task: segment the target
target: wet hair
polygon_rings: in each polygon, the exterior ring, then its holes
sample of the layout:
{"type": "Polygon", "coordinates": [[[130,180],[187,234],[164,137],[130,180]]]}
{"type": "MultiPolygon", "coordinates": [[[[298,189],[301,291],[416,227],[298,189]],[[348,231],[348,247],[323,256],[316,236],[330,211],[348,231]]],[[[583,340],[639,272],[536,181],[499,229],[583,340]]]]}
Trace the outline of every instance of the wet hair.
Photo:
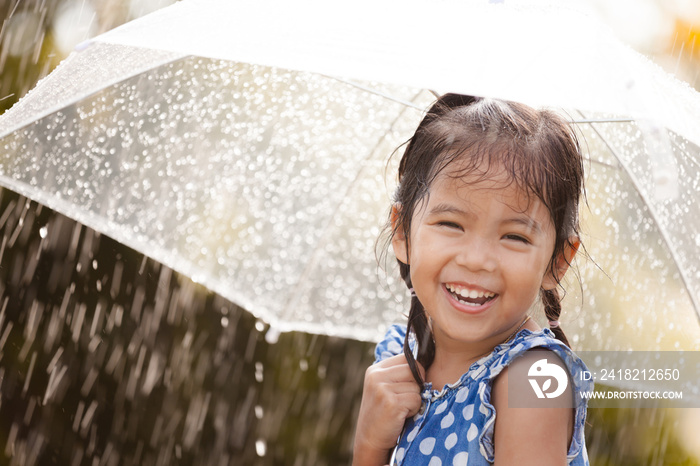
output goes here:
{"type": "MultiPolygon", "coordinates": [[[[415,212],[427,198],[432,183],[448,166],[458,171],[450,171],[451,176],[476,175],[488,180],[492,169],[504,170],[511,182],[531,196],[536,196],[547,208],[556,232],[555,246],[548,270],[556,277],[557,261],[579,236],[578,206],[583,189],[583,160],[577,138],[570,125],[558,114],[549,110],[536,110],[520,103],[454,94],[447,94],[440,97],[429,110],[408,142],[399,166],[399,184],[395,195],[396,215],[390,235],[405,234],[407,247],[410,241],[411,223],[415,212]]],[[[404,352],[417,382],[422,385],[423,381],[415,364],[416,359],[426,370],[432,363],[436,352],[426,312],[417,297],[412,295],[406,334],[415,334],[417,349],[415,360],[406,338],[404,352]]],[[[559,291],[540,289],[546,317],[550,321],[558,321],[561,310],[559,291]]],[[[400,274],[409,289],[413,288],[410,276],[410,266],[399,261],[400,274]]],[[[560,326],[551,329],[558,340],[570,345],[560,326]]]]}

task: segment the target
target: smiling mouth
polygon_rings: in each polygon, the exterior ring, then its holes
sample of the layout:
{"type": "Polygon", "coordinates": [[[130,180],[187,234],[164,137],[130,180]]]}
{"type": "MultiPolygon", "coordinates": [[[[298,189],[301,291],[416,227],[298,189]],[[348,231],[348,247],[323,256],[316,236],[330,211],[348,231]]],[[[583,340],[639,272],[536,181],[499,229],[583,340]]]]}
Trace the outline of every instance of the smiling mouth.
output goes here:
{"type": "Polygon", "coordinates": [[[456,301],[469,306],[477,307],[481,306],[494,299],[497,295],[496,293],[470,288],[448,283],[444,286],[456,301]]]}

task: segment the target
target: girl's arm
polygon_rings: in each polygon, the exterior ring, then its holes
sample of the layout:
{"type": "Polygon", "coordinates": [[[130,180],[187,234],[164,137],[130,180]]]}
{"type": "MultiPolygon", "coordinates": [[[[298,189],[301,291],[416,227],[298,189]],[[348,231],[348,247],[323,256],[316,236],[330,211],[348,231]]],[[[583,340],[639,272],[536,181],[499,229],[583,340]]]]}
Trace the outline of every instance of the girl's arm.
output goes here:
{"type": "Polygon", "coordinates": [[[371,466],[387,464],[403,428],[406,419],[414,415],[419,411],[421,404],[420,390],[412,375],[405,357],[401,354],[384,360],[368,368],[365,375],[362,399],[355,436],[353,462],[353,466],[371,466]]]}
{"type": "Polygon", "coordinates": [[[530,350],[522,357],[516,360],[495,379],[492,390],[492,402],[496,410],[496,417],[494,435],[494,465],[545,466],[563,466],[567,464],[567,453],[573,435],[574,417],[572,383],[568,381],[566,390],[555,398],[538,399],[528,379],[535,379],[542,387],[544,380],[528,376],[528,371],[536,361],[546,358],[548,364],[556,364],[569,374],[565,366],[554,353],[544,350],[530,350]]]}

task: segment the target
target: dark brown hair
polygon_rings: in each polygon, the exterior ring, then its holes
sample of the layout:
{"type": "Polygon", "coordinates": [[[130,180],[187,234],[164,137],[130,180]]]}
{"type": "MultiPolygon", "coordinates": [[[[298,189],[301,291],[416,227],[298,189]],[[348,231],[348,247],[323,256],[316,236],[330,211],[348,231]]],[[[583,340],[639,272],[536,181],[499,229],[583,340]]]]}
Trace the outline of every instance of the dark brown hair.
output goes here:
{"type": "MultiPolygon", "coordinates": [[[[511,179],[519,188],[541,200],[549,211],[556,233],[554,250],[549,269],[556,276],[557,257],[562,257],[572,238],[579,238],[578,212],[579,200],[583,191],[583,162],[577,138],[569,124],[557,113],[547,110],[536,110],[520,103],[446,93],[430,109],[407,144],[399,168],[399,183],[394,200],[397,207],[391,235],[406,234],[409,243],[412,218],[420,203],[426,201],[432,181],[457,159],[462,168],[457,176],[477,173],[488,178],[491,166],[504,169],[511,179]]],[[[423,381],[416,367],[416,359],[427,370],[434,358],[435,349],[424,308],[416,296],[412,296],[406,335],[413,333],[416,337],[417,355],[415,359],[406,338],[404,352],[417,382],[422,385],[423,381]]],[[[555,290],[541,290],[540,294],[548,321],[557,321],[561,312],[559,292],[555,290]]],[[[400,273],[408,288],[412,288],[409,265],[399,262],[400,273]]],[[[568,341],[560,326],[551,328],[557,338],[568,345],[568,341]]]]}

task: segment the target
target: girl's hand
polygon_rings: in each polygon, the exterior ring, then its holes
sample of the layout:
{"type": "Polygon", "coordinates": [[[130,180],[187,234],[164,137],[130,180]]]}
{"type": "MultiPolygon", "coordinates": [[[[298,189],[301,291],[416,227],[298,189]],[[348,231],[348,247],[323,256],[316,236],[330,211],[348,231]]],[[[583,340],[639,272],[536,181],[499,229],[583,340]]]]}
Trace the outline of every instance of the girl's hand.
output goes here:
{"type": "MultiPolygon", "coordinates": [[[[382,361],[368,368],[365,375],[362,399],[355,437],[353,462],[355,466],[383,465],[388,462],[391,450],[395,447],[407,418],[417,414],[421,406],[420,389],[413,376],[404,355],[400,354],[382,361]]],[[[423,373],[422,367],[418,368],[423,373]]]]}

